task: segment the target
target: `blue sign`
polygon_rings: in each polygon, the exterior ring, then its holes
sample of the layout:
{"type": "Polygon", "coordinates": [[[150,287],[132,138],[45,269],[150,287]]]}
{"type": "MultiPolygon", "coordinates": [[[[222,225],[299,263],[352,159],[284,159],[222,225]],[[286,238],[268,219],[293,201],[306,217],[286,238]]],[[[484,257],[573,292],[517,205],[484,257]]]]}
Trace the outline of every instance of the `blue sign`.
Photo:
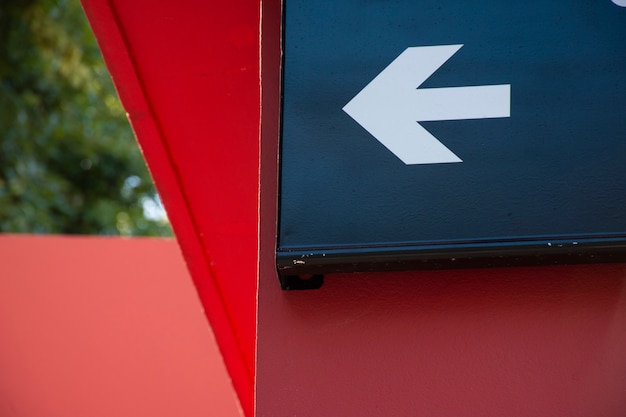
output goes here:
{"type": "Polygon", "coordinates": [[[626,2],[622,0],[561,0],[514,2],[487,0],[455,0],[333,1],[285,0],[279,232],[276,264],[281,275],[376,270],[626,260],[626,2]]]}

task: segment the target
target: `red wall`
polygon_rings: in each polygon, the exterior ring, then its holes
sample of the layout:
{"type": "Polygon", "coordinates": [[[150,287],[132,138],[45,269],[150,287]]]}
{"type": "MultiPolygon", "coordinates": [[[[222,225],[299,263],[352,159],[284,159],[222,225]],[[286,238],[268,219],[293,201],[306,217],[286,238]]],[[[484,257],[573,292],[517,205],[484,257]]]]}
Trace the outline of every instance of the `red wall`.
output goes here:
{"type": "Polygon", "coordinates": [[[321,290],[304,292],[280,292],[274,273],[267,268],[260,281],[257,378],[257,416],[264,416],[533,416],[626,416],[626,266],[621,265],[479,270],[444,272],[420,272],[341,275],[328,276],[321,290]]]}
{"type": "Polygon", "coordinates": [[[132,239],[53,236],[4,236],[0,237],[0,417],[101,417],[242,416],[228,375],[176,242],[170,239],[132,239]]]}

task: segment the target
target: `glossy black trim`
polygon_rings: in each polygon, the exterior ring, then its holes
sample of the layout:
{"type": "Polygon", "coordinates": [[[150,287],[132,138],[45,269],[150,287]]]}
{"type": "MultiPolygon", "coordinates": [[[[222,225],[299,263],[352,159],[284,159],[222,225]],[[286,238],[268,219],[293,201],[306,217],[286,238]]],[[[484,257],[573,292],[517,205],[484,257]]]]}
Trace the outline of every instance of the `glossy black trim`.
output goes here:
{"type": "Polygon", "coordinates": [[[444,269],[498,267],[589,263],[626,262],[626,237],[622,236],[617,238],[573,239],[560,239],[536,241],[505,241],[474,243],[428,244],[340,248],[288,249],[279,249],[276,256],[278,273],[282,276],[333,273],[395,271],[425,269],[444,269]]]}

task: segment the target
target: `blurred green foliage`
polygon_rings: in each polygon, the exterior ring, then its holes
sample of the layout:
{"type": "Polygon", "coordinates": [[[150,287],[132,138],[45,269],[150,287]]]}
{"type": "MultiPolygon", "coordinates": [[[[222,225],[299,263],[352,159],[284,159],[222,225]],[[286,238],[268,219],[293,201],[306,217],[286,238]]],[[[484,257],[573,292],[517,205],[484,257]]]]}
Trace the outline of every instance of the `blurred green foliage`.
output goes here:
{"type": "Polygon", "coordinates": [[[120,104],[97,45],[78,0],[0,0],[0,232],[10,232],[127,235],[172,235],[167,220],[154,214],[158,199],[123,109],[120,104]]]}

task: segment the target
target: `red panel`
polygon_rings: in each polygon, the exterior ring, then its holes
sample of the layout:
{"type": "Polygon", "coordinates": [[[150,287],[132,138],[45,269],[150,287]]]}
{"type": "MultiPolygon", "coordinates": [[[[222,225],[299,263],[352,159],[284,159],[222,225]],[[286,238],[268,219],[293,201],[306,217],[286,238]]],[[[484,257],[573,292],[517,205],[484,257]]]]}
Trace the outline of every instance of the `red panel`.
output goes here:
{"type": "Polygon", "coordinates": [[[255,0],[236,0],[217,2],[190,0],[174,3],[170,2],[107,0],[83,0],[84,6],[157,185],[237,390],[247,415],[252,416],[255,353],[258,217],[259,59],[259,3],[255,0]]]}
{"type": "Polygon", "coordinates": [[[482,416],[569,416],[626,416],[626,265],[591,265],[551,267],[366,274],[329,275],[320,291],[281,292],[278,285],[274,258],[276,231],[277,125],[279,45],[280,10],[278,1],[263,2],[263,114],[262,163],[260,267],[258,319],[256,411],[259,417],[316,416],[431,416],[435,417],[482,416]]]}
{"type": "Polygon", "coordinates": [[[258,363],[257,372],[257,416],[277,417],[300,415],[323,416],[431,416],[435,417],[482,416],[557,416],[580,417],[591,416],[618,417],[626,415],[626,265],[587,266],[380,274],[330,275],[319,291],[281,293],[269,268],[262,272],[259,293],[258,363]]]}
{"type": "Polygon", "coordinates": [[[202,313],[202,309],[175,241],[168,239],[131,239],[109,238],[6,236],[0,238],[0,417],[38,417],[47,416],[80,417],[114,416],[118,417],[223,416],[241,416],[236,396],[213,336],[202,313]]]}

